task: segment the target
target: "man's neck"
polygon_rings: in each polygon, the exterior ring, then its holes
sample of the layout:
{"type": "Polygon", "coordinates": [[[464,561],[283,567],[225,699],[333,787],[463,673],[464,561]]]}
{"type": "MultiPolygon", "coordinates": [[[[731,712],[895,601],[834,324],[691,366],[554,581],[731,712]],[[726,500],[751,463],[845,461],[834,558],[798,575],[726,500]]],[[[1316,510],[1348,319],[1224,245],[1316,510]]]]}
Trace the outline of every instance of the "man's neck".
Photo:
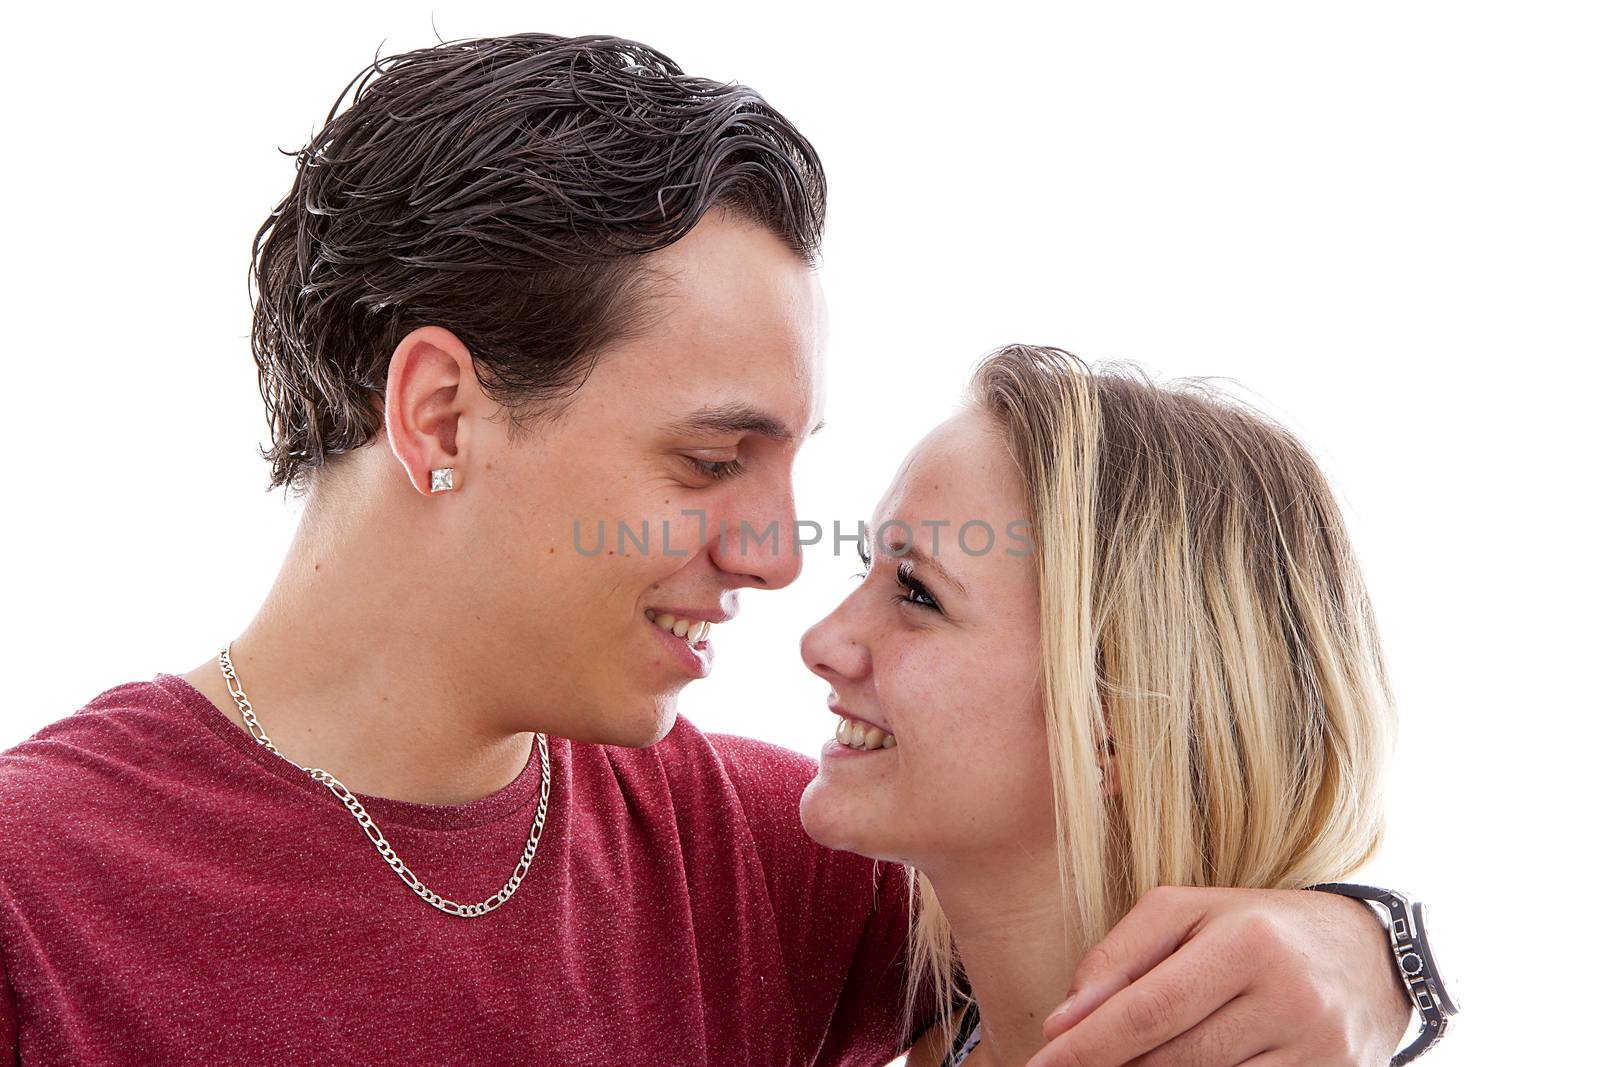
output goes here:
{"type": "Polygon", "coordinates": [[[1042,1029],[1046,1016],[1063,1000],[1082,949],[1064,917],[1053,849],[1018,857],[1014,855],[963,862],[931,877],[941,906],[949,920],[965,972],[978,1005],[982,1029],[980,1045],[969,1062],[985,1065],[1022,1065],[1045,1044],[1042,1029]]]}
{"type": "MultiPolygon", "coordinates": [[[[395,562],[357,543],[349,527],[315,521],[307,514],[269,596],[249,626],[232,641],[231,661],[262,728],[284,755],[305,767],[321,767],[359,793],[420,803],[463,804],[503,788],[525,768],[534,735],[495,727],[489,696],[472,690],[472,663],[464,661],[465,652],[434,638],[429,616],[430,591],[423,581],[395,582],[395,562]]],[[[243,729],[244,723],[215,656],[183,676],[243,729]]]]}

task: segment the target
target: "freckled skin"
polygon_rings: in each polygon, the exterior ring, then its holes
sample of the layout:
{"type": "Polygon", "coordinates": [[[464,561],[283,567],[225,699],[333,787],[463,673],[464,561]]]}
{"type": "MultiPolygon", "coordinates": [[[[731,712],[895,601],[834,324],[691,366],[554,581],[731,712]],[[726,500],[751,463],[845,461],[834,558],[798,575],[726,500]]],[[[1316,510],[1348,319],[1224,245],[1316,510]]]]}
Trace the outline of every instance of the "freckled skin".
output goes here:
{"type": "Polygon", "coordinates": [[[912,451],[874,514],[873,529],[895,518],[910,524],[915,546],[932,554],[932,531],[923,521],[951,520],[941,531],[937,560],[966,588],[965,596],[927,567],[912,569],[946,613],[902,602],[896,569],[902,561],[880,545],[865,580],[831,614],[807,631],[800,650],[808,667],[832,685],[842,706],[890,728],[897,747],[862,758],[826,759],[802,798],[801,817],[808,832],[820,843],[937,872],[942,864],[980,862],[984,853],[1051,848],[1053,831],[1048,764],[1037,685],[1039,625],[1033,558],[1007,555],[1006,523],[1028,515],[1021,479],[991,418],[968,409],[935,429],[912,451]],[[963,521],[985,520],[996,533],[995,547],[985,554],[964,554],[952,535],[963,521]]]}

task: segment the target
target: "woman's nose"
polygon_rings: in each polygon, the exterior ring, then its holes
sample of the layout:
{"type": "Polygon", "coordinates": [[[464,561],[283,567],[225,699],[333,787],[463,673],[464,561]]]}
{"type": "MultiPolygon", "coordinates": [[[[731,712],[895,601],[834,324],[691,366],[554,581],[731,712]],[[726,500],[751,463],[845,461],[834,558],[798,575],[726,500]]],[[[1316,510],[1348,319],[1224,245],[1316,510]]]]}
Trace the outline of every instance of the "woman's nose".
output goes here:
{"type": "Polygon", "coordinates": [[[814,673],[828,680],[836,678],[859,679],[867,674],[870,663],[870,655],[862,634],[857,631],[849,609],[853,598],[847,598],[838,608],[808,629],[803,635],[800,644],[800,652],[806,667],[814,673]]]}

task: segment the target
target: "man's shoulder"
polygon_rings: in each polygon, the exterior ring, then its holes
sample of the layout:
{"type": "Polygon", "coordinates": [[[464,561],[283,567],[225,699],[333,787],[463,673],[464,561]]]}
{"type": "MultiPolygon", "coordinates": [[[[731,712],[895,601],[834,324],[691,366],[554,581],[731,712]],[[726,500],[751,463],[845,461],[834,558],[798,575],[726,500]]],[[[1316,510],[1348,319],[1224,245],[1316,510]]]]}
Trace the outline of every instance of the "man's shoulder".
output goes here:
{"type": "Polygon", "coordinates": [[[799,807],[802,794],[817,772],[816,760],[781,746],[737,735],[711,734],[707,739],[715,750],[754,828],[771,833],[802,836],[810,843],[801,826],[799,807]]]}
{"type": "Polygon", "coordinates": [[[742,806],[794,816],[801,793],[817,772],[816,760],[773,743],[737,735],[703,731],[681,715],[665,738],[646,749],[631,750],[631,754],[618,754],[621,760],[647,760],[662,769],[675,794],[701,795],[708,800],[719,795],[739,802],[742,806]]]}
{"type": "MultiPolygon", "coordinates": [[[[669,763],[693,768],[698,776],[712,772],[734,798],[753,847],[746,859],[758,866],[797,1002],[808,1006],[803,1026],[809,1042],[822,1049],[818,1062],[849,1059],[846,1049],[863,1040],[884,1042],[879,1062],[891,1057],[904,991],[901,965],[908,927],[908,889],[904,867],[818,844],[806,833],[799,815],[801,796],[818,771],[817,760],[781,746],[742,736],[702,732],[682,720],[662,743],[669,763]]],[[[716,841],[719,852],[735,842],[725,836],[716,841]]]]}
{"type": "Polygon", "coordinates": [[[141,724],[151,716],[170,713],[171,697],[154,681],[133,681],[120,684],[102,692],[77,709],[47,724],[25,739],[0,752],[0,782],[26,781],[41,770],[70,762],[71,753],[99,750],[128,741],[130,730],[137,732],[141,724]]]}
{"type": "Polygon", "coordinates": [[[803,779],[802,784],[815,776],[818,762],[811,757],[779,745],[739,735],[718,733],[709,733],[703,735],[727,765],[736,769],[739,773],[759,776],[780,777],[786,780],[803,779]]]}
{"type": "Polygon", "coordinates": [[[872,896],[879,881],[879,865],[868,858],[818,845],[805,830],[800,815],[800,798],[817,774],[817,760],[776,744],[738,735],[703,732],[682,718],[659,746],[677,781],[673,792],[679,803],[690,799],[689,807],[736,809],[738,822],[746,828],[772,879],[828,882],[832,892],[872,896]],[[703,799],[709,803],[691,803],[703,799]]]}
{"type": "Polygon", "coordinates": [[[772,863],[779,860],[852,866],[857,857],[834,853],[811,841],[799,821],[800,796],[817,771],[815,760],[778,745],[747,737],[703,731],[681,715],[663,740],[645,748],[595,747],[606,756],[608,779],[614,776],[630,809],[660,812],[669,809],[678,837],[685,841],[749,842],[772,863]]]}
{"type": "Polygon", "coordinates": [[[23,828],[49,836],[57,813],[83,812],[85,805],[98,806],[136,782],[154,766],[173,755],[173,742],[180,739],[175,727],[186,714],[177,698],[157,680],[125,682],[104,691],[73,712],[49,724],[0,753],[0,843],[12,844],[23,828]]]}

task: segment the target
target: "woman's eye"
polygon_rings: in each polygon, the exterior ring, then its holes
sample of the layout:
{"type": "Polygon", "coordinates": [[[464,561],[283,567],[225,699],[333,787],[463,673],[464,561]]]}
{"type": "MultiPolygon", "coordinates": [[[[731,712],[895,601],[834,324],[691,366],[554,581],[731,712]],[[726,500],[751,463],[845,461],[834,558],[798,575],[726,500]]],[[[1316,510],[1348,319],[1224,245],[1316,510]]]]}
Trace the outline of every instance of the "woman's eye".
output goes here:
{"type": "Polygon", "coordinates": [[[897,570],[897,580],[905,592],[897,598],[907,603],[937,611],[942,611],[938,602],[921,582],[914,577],[909,564],[902,564],[897,570]]]}

